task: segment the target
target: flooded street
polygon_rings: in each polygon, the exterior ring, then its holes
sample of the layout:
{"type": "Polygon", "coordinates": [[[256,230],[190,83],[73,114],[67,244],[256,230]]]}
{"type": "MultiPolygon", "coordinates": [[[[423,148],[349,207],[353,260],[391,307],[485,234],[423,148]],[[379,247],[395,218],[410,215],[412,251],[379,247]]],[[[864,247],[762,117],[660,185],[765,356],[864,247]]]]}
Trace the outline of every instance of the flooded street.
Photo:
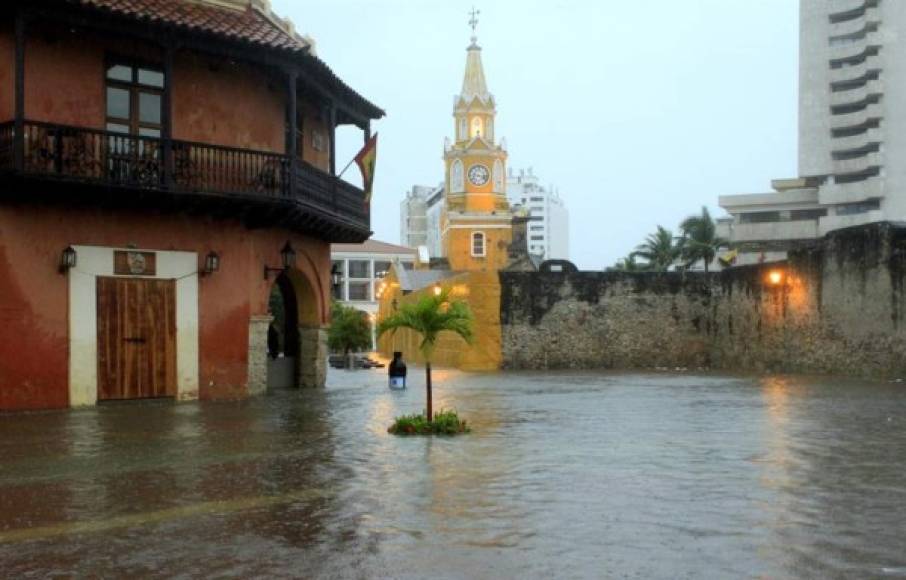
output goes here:
{"type": "Polygon", "coordinates": [[[0,416],[0,576],[12,578],[78,577],[527,578],[906,578],[906,385],[850,382],[811,378],[729,378],[714,376],[613,374],[483,375],[437,372],[436,406],[457,409],[473,424],[473,434],[454,439],[396,438],[385,433],[394,415],[419,411],[424,400],[422,372],[411,374],[409,392],[389,392],[384,371],[332,372],[326,390],[284,392],[240,403],[151,403],[112,405],[82,411],[0,416]]]}

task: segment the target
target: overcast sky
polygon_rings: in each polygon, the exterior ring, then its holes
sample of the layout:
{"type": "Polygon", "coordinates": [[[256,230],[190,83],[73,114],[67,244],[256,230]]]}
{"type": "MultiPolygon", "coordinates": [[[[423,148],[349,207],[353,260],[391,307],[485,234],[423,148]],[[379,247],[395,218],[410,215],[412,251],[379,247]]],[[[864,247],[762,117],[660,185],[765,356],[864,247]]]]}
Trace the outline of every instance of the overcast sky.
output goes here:
{"type": "MultiPolygon", "coordinates": [[[[557,186],[571,213],[571,258],[584,269],[601,269],[626,254],[659,224],[671,228],[705,203],[719,216],[718,195],[768,191],[770,179],[796,176],[798,2],[790,0],[482,0],[478,34],[489,87],[498,101],[497,134],[507,138],[511,168],[532,167],[544,183],[557,186]]],[[[315,37],[319,54],[338,75],[389,114],[374,126],[380,135],[372,224],[376,239],[399,243],[399,203],[412,184],[435,185],[443,179],[443,140],[453,134],[452,101],[461,86],[470,31],[467,24],[471,0],[272,0],[276,13],[292,18],[298,30],[315,37]]],[[[341,168],[361,145],[361,132],[344,131],[339,139],[338,164],[341,168]]]]}

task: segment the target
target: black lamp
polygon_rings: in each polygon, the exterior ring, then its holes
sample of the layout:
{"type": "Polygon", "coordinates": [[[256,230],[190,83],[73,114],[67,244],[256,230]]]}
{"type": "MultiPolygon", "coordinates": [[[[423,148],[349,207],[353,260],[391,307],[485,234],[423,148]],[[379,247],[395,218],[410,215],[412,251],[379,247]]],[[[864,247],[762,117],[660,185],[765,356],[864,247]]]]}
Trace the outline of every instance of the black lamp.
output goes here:
{"type": "Polygon", "coordinates": [[[59,269],[60,273],[66,273],[71,269],[76,267],[77,263],[77,252],[71,245],[62,251],[59,269]]]}
{"type": "Polygon", "coordinates": [[[207,276],[219,271],[220,265],[220,257],[218,253],[212,251],[208,253],[205,259],[205,264],[203,270],[199,273],[203,276],[207,276]]]}
{"type": "Polygon", "coordinates": [[[280,252],[281,254],[282,268],[272,268],[265,265],[264,268],[264,278],[266,281],[271,273],[277,273],[277,274],[285,272],[295,267],[296,259],[296,253],[289,242],[287,242],[280,252]]]}
{"type": "Polygon", "coordinates": [[[287,242],[281,251],[282,262],[285,270],[291,269],[295,266],[296,260],[296,253],[289,242],[287,242]]]}
{"type": "Polygon", "coordinates": [[[338,266],[338,264],[333,264],[330,274],[331,274],[331,281],[332,285],[335,290],[339,288],[342,282],[342,275],[338,266]]]}

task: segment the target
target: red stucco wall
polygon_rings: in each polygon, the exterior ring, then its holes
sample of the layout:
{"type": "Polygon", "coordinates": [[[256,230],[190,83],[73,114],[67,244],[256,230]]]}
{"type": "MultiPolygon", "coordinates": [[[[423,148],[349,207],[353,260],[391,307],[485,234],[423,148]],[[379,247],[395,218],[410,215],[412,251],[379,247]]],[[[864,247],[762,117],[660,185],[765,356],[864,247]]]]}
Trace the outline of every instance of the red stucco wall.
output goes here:
{"type": "Polygon", "coordinates": [[[298,253],[297,267],[314,286],[320,320],[312,322],[326,324],[329,316],[329,243],[277,230],[247,230],[237,222],[132,213],[111,214],[102,210],[76,210],[25,205],[0,207],[0,410],[68,407],[68,277],[57,272],[60,253],[68,245],[123,247],[132,244],[143,249],[197,252],[200,260],[212,249],[222,257],[221,271],[199,281],[200,369],[200,395],[202,399],[234,398],[246,395],[249,316],[265,314],[273,279],[264,281],[262,274],[263,265],[280,265],[280,250],[289,239],[298,253]]]}
{"type": "Polygon", "coordinates": [[[60,34],[56,31],[37,29],[28,35],[26,46],[25,99],[26,103],[25,116],[30,120],[102,129],[104,127],[105,115],[104,76],[104,51],[98,42],[69,33],[60,34]]]}
{"type": "Polygon", "coordinates": [[[15,106],[14,75],[15,54],[13,33],[9,24],[3,23],[0,27],[0,123],[13,119],[15,106]]]}
{"type": "Polygon", "coordinates": [[[303,118],[303,131],[302,142],[298,145],[301,149],[303,160],[325,171],[329,171],[330,136],[327,122],[317,108],[309,104],[302,104],[303,118]],[[316,131],[321,134],[321,151],[315,149],[313,139],[316,131]]]}
{"type": "MultiPolygon", "coordinates": [[[[264,69],[179,51],[175,57],[173,79],[173,135],[175,139],[281,153],[285,150],[285,97],[283,80],[273,77],[264,69]]],[[[161,48],[137,42],[116,42],[90,37],[48,25],[36,25],[30,29],[26,49],[26,117],[32,120],[103,129],[105,122],[105,65],[108,56],[135,58],[142,61],[162,63],[161,48]]],[[[302,102],[299,107],[306,112],[305,159],[323,169],[328,169],[328,128],[315,107],[302,102]],[[324,135],[324,152],[315,152],[311,145],[311,132],[315,128],[324,135]]],[[[9,67],[0,67],[0,87],[9,86],[8,105],[0,89],[0,114],[8,107],[11,118],[14,104],[13,77],[14,47],[12,31],[0,29],[0,60],[9,55],[9,67]]]]}
{"type": "Polygon", "coordinates": [[[245,66],[180,53],[174,66],[173,103],[173,135],[175,139],[283,153],[285,149],[285,97],[281,85],[272,81],[264,74],[245,66]]]}

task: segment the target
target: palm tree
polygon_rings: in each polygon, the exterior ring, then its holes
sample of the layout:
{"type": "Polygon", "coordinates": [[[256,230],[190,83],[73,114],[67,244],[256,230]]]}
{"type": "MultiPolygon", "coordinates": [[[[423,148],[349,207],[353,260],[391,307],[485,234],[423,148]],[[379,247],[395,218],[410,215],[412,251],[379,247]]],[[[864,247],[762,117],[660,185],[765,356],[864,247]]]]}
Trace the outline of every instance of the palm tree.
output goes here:
{"type": "Polygon", "coordinates": [[[700,215],[692,215],[686,218],[681,224],[682,235],[679,240],[679,244],[681,255],[687,268],[700,260],[704,260],[704,269],[707,274],[710,265],[719,249],[728,245],[728,241],[717,236],[716,225],[707,208],[703,206],[700,215]]]}
{"type": "Polygon", "coordinates": [[[426,364],[427,421],[433,420],[431,361],[439,336],[442,332],[450,332],[459,336],[469,344],[473,343],[473,316],[466,302],[449,300],[449,290],[444,290],[423,297],[413,304],[405,304],[400,306],[397,312],[381,321],[378,326],[377,331],[379,337],[388,332],[392,334],[402,328],[407,328],[421,335],[422,339],[419,350],[426,364]]]}
{"type": "Polygon", "coordinates": [[[629,273],[645,271],[649,267],[645,264],[641,264],[636,261],[635,253],[631,253],[627,256],[617,261],[612,267],[608,267],[606,270],[610,272],[625,272],[629,273]]]}
{"type": "Polygon", "coordinates": [[[666,271],[676,260],[679,257],[680,251],[679,245],[675,244],[673,233],[662,226],[658,225],[655,233],[648,235],[644,243],[640,244],[633,253],[632,255],[647,260],[651,269],[662,271],[666,271]]]}

